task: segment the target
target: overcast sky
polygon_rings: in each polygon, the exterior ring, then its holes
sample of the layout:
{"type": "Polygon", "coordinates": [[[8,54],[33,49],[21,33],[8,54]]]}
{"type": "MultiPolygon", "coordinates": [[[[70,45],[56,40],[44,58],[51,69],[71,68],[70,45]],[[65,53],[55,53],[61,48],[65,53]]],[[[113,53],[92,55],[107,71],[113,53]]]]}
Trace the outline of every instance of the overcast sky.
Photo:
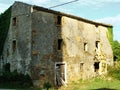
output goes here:
{"type": "MultiPolygon", "coordinates": [[[[120,43],[120,34],[119,36],[120,32],[120,0],[77,0],[79,1],[75,0],[77,1],[75,2],[61,6],[53,8],[51,9],[55,10],[60,11],[62,12],[71,14],[77,16],[92,20],[102,22],[109,24],[112,24],[114,28],[113,27],[114,35],[114,40],[118,40],[120,43]]],[[[21,1],[29,4],[41,6],[48,8],[52,6],[58,5],[61,4],[72,1],[74,0],[19,0],[17,1],[21,1]]],[[[4,12],[8,7],[13,4],[15,0],[0,0],[0,13],[4,12]]]]}

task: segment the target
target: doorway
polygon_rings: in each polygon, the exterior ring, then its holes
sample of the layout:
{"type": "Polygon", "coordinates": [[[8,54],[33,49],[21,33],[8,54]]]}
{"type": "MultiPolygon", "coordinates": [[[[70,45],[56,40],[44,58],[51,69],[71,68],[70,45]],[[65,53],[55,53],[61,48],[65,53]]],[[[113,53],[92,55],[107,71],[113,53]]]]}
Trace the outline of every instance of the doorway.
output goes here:
{"type": "Polygon", "coordinates": [[[62,62],[57,62],[55,65],[55,85],[57,86],[61,86],[66,84],[66,64],[62,62]]]}

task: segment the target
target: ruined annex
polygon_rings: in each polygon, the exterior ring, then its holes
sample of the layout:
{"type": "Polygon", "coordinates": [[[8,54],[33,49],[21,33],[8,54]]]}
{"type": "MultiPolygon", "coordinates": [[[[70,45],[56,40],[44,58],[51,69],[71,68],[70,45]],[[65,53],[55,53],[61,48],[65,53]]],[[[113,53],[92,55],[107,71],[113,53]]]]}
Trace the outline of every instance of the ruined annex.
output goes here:
{"type": "Polygon", "coordinates": [[[80,79],[88,79],[97,76],[102,75],[107,73],[107,66],[113,64],[113,54],[112,49],[110,43],[112,40],[112,26],[107,24],[100,23],[89,20],[76,16],[67,14],[49,9],[33,5],[26,4],[21,2],[16,2],[11,6],[10,10],[11,10],[10,22],[6,38],[4,43],[2,52],[0,55],[0,70],[2,70],[4,64],[9,63],[10,65],[10,70],[12,71],[16,70],[24,74],[29,74],[31,77],[35,86],[37,86],[42,87],[44,83],[48,82],[52,85],[55,86],[59,86],[66,85],[72,81],[76,81],[80,79]]]}

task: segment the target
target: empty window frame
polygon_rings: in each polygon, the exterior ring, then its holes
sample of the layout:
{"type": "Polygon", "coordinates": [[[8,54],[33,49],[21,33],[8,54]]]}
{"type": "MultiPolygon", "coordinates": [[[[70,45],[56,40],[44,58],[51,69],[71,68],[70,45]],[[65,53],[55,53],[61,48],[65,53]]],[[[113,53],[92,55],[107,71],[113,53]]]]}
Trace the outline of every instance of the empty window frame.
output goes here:
{"type": "Polygon", "coordinates": [[[95,62],[94,65],[94,70],[95,72],[99,72],[99,63],[101,62],[95,62]]]}
{"type": "Polygon", "coordinates": [[[86,43],[84,43],[84,51],[88,51],[88,44],[86,43]]]}
{"type": "Polygon", "coordinates": [[[62,39],[58,39],[58,50],[61,50],[62,49],[62,45],[63,41],[62,39]]]}
{"type": "Polygon", "coordinates": [[[13,26],[16,26],[17,20],[15,16],[12,21],[13,22],[13,26]]]}
{"type": "Polygon", "coordinates": [[[57,25],[61,25],[61,24],[62,20],[61,22],[62,16],[57,16],[57,25]]]}
{"type": "Polygon", "coordinates": [[[13,52],[15,52],[16,48],[16,40],[13,40],[12,45],[13,52]]]}

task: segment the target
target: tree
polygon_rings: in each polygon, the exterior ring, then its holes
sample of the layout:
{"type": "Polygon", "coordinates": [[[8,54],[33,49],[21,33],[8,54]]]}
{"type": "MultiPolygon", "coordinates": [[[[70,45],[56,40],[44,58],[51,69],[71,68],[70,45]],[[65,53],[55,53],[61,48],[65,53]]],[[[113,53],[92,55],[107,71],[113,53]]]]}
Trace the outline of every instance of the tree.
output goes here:
{"type": "Polygon", "coordinates": [[[114,56],[114,61],[120,61],[120,43],[117,41],[113,41],[112,47],[114,56]]]}

